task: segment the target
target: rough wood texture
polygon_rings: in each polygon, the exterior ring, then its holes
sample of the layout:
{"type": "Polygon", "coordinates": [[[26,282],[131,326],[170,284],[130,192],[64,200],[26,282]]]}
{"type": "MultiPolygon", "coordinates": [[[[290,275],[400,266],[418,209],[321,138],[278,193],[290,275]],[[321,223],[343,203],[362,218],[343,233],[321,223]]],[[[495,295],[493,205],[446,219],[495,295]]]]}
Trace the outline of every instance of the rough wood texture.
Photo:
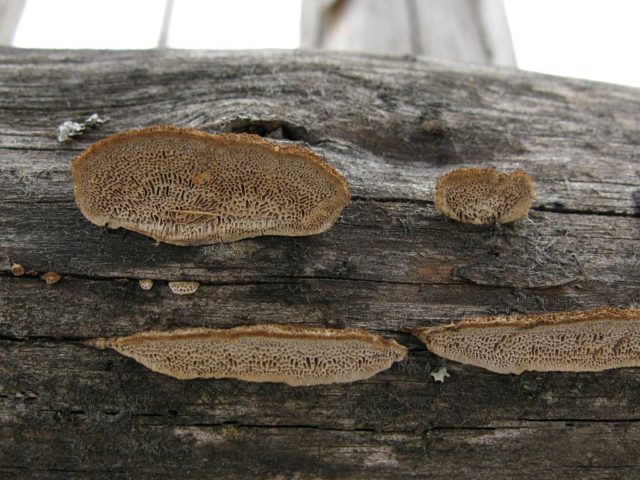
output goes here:
{"type": "Polygon", "coordinates": [[[307,48],[358,51],[381,54],[408,54],[421,55],[453,61],[489,65],[516,66],[516,61],[505,10],[501,0],[303,0],[301,31],[301,46],[307,48]]]}
{"type": "Polygon", "coordinates": [[[413,478],[637,478],[640,474],[640,376],[637,368],[595,373],[526,373],[516,378],[450,362],[445,384],[435,383],[429,374],[445,362],[427,352],[405,329],[446,323],[467,316],[639,304],[640,278],[639,90],[509,71],[446,66],[413,58],[388,58],[317,53],[95,52],[0,51],[0,474],[8,478],[413,478]],[[347,176],[354,198],[336,225],[325,234],[304,238],[266,237],[229,244],[186,248],[156,243],[135,233],[101,230],[83,218],[73,201],[69,161],[87,145],[113,132],[164,122],[211,131],[252,131],[310,146],[347,176]],[[360,327],[395,339],[412,348],[406,361],[371,379],[349,385],[295,389],[281,385],[199,380],[184,382],[156,374],[117,353],[90,349],[77,341],[91,337],[127,335],[141,330],[206,326],[218,328],[270,322],[332,327],[360,327]],[[458,224],[437,214],[432,203],[436,177],[454,167],[482,165],[529,171],[540,189],[529,219],[496,229],[458,224]],[[81,120],[95,111],[112,119],[68,146],[56,143],[56,125],[67,119],[81,120]],[[168,291],[168,280],[197,280],[203,284],[193,296],[177,296],[168,291]],[[34,273],[59,271],[64,279],[50,287],[34,273]],[[17,278],[9,274],[13,261],[32,272],[17,278]],[[146,292],[137,285],[140,278],[153,278],[155,286],[146,292]]]}

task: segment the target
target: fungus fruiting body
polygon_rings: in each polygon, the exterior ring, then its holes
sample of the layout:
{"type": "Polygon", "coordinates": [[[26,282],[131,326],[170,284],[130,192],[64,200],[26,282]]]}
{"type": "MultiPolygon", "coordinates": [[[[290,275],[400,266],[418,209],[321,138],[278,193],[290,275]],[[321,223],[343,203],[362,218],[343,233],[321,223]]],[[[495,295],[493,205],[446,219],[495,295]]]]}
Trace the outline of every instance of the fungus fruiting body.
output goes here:
{"type": "Polygon", "coordinates": [[[452,171],[438,179],[436,187],[435,205],[438,210],[449,217],[464,223],[479,224],[509,223],[525,216],[532,204],[535,193],[534,183],[529,175],[520,169],[509,173],[499,172],[490,168],[460,168],[452,171]]]}
{"type": "Polygon", "coordinates": [[[320,233],[331,227],[349,201],[348,187],[344,178],[315,153],[305,148],[274,143],[255,135],[241,134],[227,134],[213,135],[190,129],[165,126],[157,126],[113,135],[91,146],[72,161],[75,199],[82,213],[95,224],[112,228],[122,227],[150,236],[158,241],[180,245],[194,245],[227,242],[264,235],[302,236],[320,233]]]}
{"type": "Polygon", "coordinates": [[[23,275],[24,275],[25,271],[24,267],[20,264],[14,263],[11,267],[11,271],[12,275],[19,277],[23,275]]]}
{"type": "Polygon", "coordinates": [[[85,343],[98,348],[111,348],[122,354],[132,358],[154,371],[180,379],[209,378],[234,378],[247,381],[262,382],[280,382],[296,386],[352,382],[370,377],[404,358],[407,349],[394,341],[356,329],[343,329],[303,328],[273,324],[241,327],[224,330],[201,328],[176,330],[165,332],[143,332],[126,337],[93,339],[85,343]]]}
{"type": "Polygon", "coordinates": [[[140,279],[139,281],[139,285],[141,289],[145,290],[149,290],[153,288],[154,283],[152,279],[140,279]]]}
{"type": "Polygon", "coordinates": [[[449,325],[418,329],[413,332],[433,353],[448,359],[481,367],[497,373],[519,374],[525,371],[597,371],[622,367],[640,366],[640,309],[599,308],[585,311],[576,311],[531,315],[517,315],[502,317],[471,318],[449,325]]]}
{"type": "Polygon", "coordinates": [[[185,281],[174,281],[169,283],[169,287],[173,293],[180,295],[189,295],[193,294],[198,290],[200,285],[199,282],[185,281]]]}
{"type": "Polygon", "coordinates": [[[56,272],[45,272],[41,277],[41,279],[45,281],[48,285],[52,285],[58,283],[61,279],[62,278],[60,274],[56,272]]]}

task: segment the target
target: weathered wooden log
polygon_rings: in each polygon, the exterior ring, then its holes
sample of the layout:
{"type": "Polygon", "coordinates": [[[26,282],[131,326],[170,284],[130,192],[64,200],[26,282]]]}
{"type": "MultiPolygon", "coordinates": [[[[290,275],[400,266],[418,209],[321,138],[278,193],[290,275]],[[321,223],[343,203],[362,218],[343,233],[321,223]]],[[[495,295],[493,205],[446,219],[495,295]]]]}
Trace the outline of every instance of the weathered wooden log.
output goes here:
{"type": "Polygon", "coordinates": [[[505,70],[460,68],[417,59],[295,52],[74,52],[1,49],[0,62],[0,474],[10,478],[273,478],[408,477],[453,478],[632,478],[640,475],[640,377],[634,368],[594,373],[529,373],[508,377],[447,361],[447,382],[435,383],[430,373],[446,363],[425,350],[406,330],[445,323],[468,316],[638,305],[640,284],[640,90],[505,70]],[[133,232],[104,230],[85,220],[73,201],[70,161],[88,145],[114,132],[161,123],[188,126],[211,132],[251,132],[312,148],[348,178],[353,199],[335,226],[324,234],[304,238],[264,237],[229,244],[189,247],[160,244],[133,232]],[[407,360],[370,379],[352,384],[295,389],[283,385],[204,380],[181,381],[154,373],[112,351],[99,352],[80,344],[86,338],[129,335],[137,331],[197,327],[225,328],[258,323],[280,323],[324,327],[359,327],[394,339],[411,348],[407,360]],[[437,176],[459,166],[489,166],[502,170],[525,169],[535,179],[539,191],[528,219],[495,228],[460,224],[438,215],[432,200],[437,176]],[[69,144],[57,143],[56,126],[65,120],[82,120],[94,112],[111,119],[69,144]],[[174,295],[166,284],[177,279],[202,283],[194,295],[174,295]],[[50,270],[62,274],[62,281],[48,286],[38,275],[50,270]],[[137,281],[153,278],[154,288],[142,291],[137,281]],[[9,273],[16,262],[27,271],[18,278],[9,273]]]}

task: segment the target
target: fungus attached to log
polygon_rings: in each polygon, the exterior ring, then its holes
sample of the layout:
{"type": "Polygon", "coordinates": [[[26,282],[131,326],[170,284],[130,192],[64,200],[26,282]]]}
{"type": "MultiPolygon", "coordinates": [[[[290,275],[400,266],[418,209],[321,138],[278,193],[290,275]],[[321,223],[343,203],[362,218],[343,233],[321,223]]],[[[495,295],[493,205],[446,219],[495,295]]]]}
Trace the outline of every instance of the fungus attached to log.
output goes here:
{"type": "Polygon", "coordinates": [[[100,349],[111,348],[124,355],[132,358],[154,371],[180,379],[209,378],[234,378],[247,381],[262,382],[280,382],[295,386],[353,382],[370,377],[404,358],[406,353],[406,348],[391,340],[357,329],[343,329],[303,328],[281,325],[257,325],[221,330],[204,328],[186,329],[163,332],[143,332],[126,337],[92,339],[84,343],[100,349]]]}
{"type": "Polygon", "coordinates": [[[194,293],[198,290],[200,285],[199,282],[179,281],[168,282],[169,287],[173,293],[180,295],[190,295],[194,293]]]}
{"type": "Polygon", "coordinates": [[[448,359],[481,367],[497,373],[519,374],[525,371],[599,371],[614,368],[640,366],[640,309],[599,308],[594,310],[563,312],[534,315],[516,315],[505,317],[470,318],[450,325],[418,329],[413,332],[433,353],[448,359]]]}
{"type": "Polygon", "coordinates": [[[140,279],[139,281],[139,285],[141,289],[145,290],[149,290],[153,288],[154,283],[152,279],[140,279]]]}
{"type": "Polygon", "coordinates": [[[458,168],[439,178],[436,187],[435,205],[438,211],[460,222],[478,224],[509,223],[525,216],[532,204],[535,193],[533,179],[525,172],[519,169],[509,173],[498,172],[490,168],[458,168]]]}
{"type": "Polygon", "coordinates": [[[23,275],[24,275],[25,271],[23,266],[19,264],[15,263],[11,265],[11,271],[12,275],[19,277],[23,275]]]}
{"type": "Polygon", "coordinates": [[[278,144],[254,135],[240,134],[213,135],[190,129],[165,126],[157,126],[113,135],[91,146],[72,161],[75,199],[82,213],[93,223],[111,228],[123,227],[150,236],[158,241],[180,245],[197,245],[232,241],[264,235],[302,236],[320,233],[330,228],[349,201],[348,187],[344,178],[315,153],[305,148],[278,144]]]}
{"type": "Polygon", "coordinates": [[[41,279],[45,281],[48,285],[52,285],[58,283],[61,279],[62,278],[60,274],[56,272],[45,272],[41,277],[41,279]]]}

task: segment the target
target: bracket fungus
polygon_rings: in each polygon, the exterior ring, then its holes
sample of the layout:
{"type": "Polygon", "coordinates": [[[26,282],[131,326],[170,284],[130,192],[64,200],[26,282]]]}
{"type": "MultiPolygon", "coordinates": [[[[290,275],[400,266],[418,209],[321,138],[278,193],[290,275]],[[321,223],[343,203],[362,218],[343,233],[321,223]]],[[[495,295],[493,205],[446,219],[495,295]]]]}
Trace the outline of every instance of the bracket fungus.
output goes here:
{"type": "Polygon", "coordinates": [[[273,324],[265,324],[221,330],[205,328],[183,329],[165,332],[151,331],[118,338],[99,338],[86,341],[88,345],[101,349],[110,348],[141,363],[152,370],[179,379],[210,378],[232,378],[256,382],[280,382],[295,386],[300,386],[351,382],[368,378],[405,358],[407,349],[394,341],[357,329],[344,329],[304,328],[273,324]]]}
{"type": "Polygon", "coordinates": [[[170,289],[174,294],[181,295],[189,295],[193,294],[198,290],[200,285],[199,282],[181,281],[173,281],[168,283],[170,289]]]}
{"type": "Polygon", "coordinates": [[[527,215],[535,195],[535,189],[533,181],[527,173],[521,170],[516,170],[510,173],[498,172],[491,168],[458,168],[438,178],[436,186],[435,206],[437,210],[449,217],[461,222],[481,225],[512,222],[527,215]]]}
{"type": "Polygon", "coordinates": [[[152,279],[145,278],[147,279],[139,279],[139,285],[142,290],[151,290],[153,287],[154,283],[152,279]]]}
{"type": "Polygon", "coordinates": [[[504,317],[471,318],[449,325],[418,329],[413,332],[432,352],[444,358],[481,367],[497,373],[510,374],[519,374],[525,371],[599,371],[614,368],[640,366],[640,309],[621,309],[605,307],[586,311],[576,311],[531,315],[515,315],[504,317]]]}
{"type": "Polygon", "coordinates": [[[11,274],[14,276],[20,277],[20,276],[24,275],[25,271],[24,267],[20,264],[14,263],[11,266],[11,274]]]}
{"type": "Polygon", "coordinates": [[[41,276],[41,279],[45,281],[48,285],[53,285],[59,282],[62,278],[60,274],[59,273],[50,271],[45,273],[41,276]]]}
{"type": "Polygon", "coordinates": [[[296,146],[281,145],[250,134],[210,134],[192,129],[167,126],[156,126],[113,135],[94,144],[73,160],[74,195],[81,212],[93,223],[111,228],[123,227],[151,237],[157,241],[180,245],[196,245],[227,242],[264,235],[304,236],[324,232],[332,226],[350,199],[347,183],[341,175],[311,150],[296,146]]]}

